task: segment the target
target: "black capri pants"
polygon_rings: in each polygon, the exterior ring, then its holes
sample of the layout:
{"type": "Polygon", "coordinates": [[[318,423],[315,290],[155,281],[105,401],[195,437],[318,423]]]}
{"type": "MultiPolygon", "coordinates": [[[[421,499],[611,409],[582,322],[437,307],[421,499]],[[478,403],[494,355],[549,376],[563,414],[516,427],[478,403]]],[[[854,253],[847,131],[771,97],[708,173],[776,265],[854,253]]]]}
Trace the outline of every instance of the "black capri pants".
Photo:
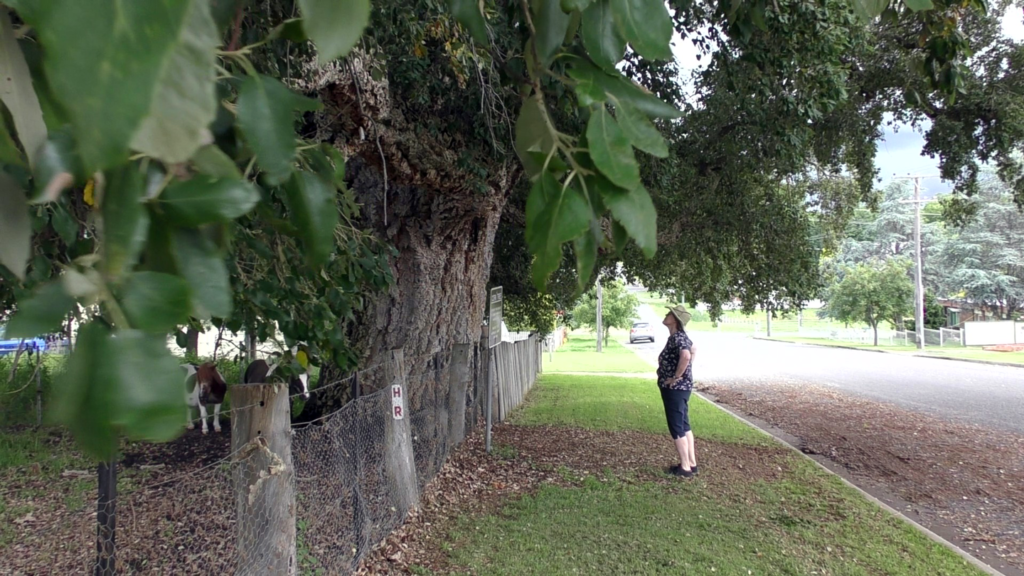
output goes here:
{"type": "Polygon", "coordinates": [[[691,390],[677,390],[665,388],[660,388],[661,395],[665,410],[669,431],[673,439],[683,438],[687,432],[691,430],[688,413],[688,402],[691,395],[691,390]]]}

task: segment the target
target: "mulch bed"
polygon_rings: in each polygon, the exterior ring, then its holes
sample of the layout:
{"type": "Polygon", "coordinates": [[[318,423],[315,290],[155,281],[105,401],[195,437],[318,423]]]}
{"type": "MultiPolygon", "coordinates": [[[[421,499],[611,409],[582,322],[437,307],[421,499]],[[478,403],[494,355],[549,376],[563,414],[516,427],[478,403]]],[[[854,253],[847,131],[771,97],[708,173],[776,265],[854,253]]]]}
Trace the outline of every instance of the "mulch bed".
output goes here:
{"type": "Polygon", "coordinates": [[[986,556],[994,556],[1019,569],[1024,569],[1024,436],[946,420],[820,386],[779,384],[770,386],[731,384],[701,387],[724,404],[766,422],[799,439],[802,451],[824,456],[848,469],[858,485],[879,488],[912,504],[925,521],[955,528],[965,547],[986,556]]]}

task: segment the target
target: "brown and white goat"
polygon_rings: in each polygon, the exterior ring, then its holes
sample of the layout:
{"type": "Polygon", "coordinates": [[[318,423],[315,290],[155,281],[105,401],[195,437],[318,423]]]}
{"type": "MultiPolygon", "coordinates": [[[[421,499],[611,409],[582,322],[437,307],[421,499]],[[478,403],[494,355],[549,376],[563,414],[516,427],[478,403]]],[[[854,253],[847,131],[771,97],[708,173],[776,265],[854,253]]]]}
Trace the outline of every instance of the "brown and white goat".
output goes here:
{"type": "Polygon", "coordinates": [[[192,408],[199,408],[201,425],[203,435],[208,433],[206,405],[214,404],[213,428],[216,433],[221,431],[219,416],[220,407],[224,400],[227,389],[227,384],[219,372],[214,362],[207,362],[200,365],[188,364],[181,365],[186,374],[185,382],[186,386],[185,394],[187,406],[186,421],[188,430],[194,429],[194,423],[192,419],[192,408]]]}

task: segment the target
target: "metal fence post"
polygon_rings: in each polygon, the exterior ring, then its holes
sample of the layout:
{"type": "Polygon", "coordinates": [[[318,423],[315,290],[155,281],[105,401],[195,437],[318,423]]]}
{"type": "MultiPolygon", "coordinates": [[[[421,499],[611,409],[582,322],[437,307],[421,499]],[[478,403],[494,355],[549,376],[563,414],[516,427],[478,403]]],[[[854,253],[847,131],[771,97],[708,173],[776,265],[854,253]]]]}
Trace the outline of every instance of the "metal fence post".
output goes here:
{"type": "Polygon", "coordinates": [[[487,454],[491,452],[492,444],[492,411],[493,395],[492,376],[495,371],[495,354],[493,348],[487,348],[487,355],[488,358],[486,366],[486,397],[485,426],[486,430],[485,435],[485,445],[487,454]]]}
{"type": "Polygon", "coordinates": [[[97,560],[94,572],[95,576],[113,576],[116,572],[116,547],[115,543],[116,527],[116,486],[117,482],[116,469],[116,460],[112,459],[108,462],[102,462],[98,464],[97,536],[96,544],[97,548],[97,560]]]}
{"type": "Polygon", "coordinates": [[[43,406],[41,376],[42,367],[41,364],[41,352],[37,347],[36,354],[36,359],[37,363],[35,372],[36,378],[36,406],[37,426],[42,426],[43,420],[43,406]]]}

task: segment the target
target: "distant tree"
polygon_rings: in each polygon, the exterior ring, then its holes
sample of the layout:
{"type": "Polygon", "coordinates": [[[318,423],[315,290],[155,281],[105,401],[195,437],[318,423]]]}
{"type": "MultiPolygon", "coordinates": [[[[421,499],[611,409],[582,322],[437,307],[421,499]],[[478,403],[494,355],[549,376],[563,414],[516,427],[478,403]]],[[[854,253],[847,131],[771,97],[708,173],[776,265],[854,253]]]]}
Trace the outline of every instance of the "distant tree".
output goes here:
{"type": "MultiPolygon", "coordinates": [[[[841,241],[832,263],[837,266],[838,280],[842,277],[841,268],[876,259],[883,260],[895,257],[913,258],[915,250],[913,235],[914,223],[914,206],[911,202],[913,186],[906,182],[893,182],[880,192],[876,209],[871,211],[866,205],[856,210],[846,230],[846,238],[841,241]]],[[[941,286],[943,273],[939,262],[939,254],[948,236],[947,228],[941,220],[941,209],[935,200],[922,208],[922,259],[925,287],[931,290],[941,286]]],[[[907,276],[912,278],[912,267],[907,276]]]]}
{"type": "MultiPolygon", "coordinates": [[[[946,318],[943,306],[938,301],[934,293],[926,289],[924,301],[924,324],[927,329],[937,330],[945,326],[946,318]]],[[[912,318],[904,321],[906,331],[915,331],[915,322],[912,318]]],[[[902,321],[902,315],[898,318],[902,321]]],[[[895,322],[898,326],[899,321],[895,322]]]]}
{"type": "MultiPolygon", "coordinates": [[[[614,327],[621,328],[628,328],[636,317],[636,311],[639,301],[635,295],[627,291],[625,284],[622,280],[603,280],[601,284],[603,289],[602,300],[602,325],[604,341],[607,346],[610,329],[614,327]]],[[[579,325],[585,325],[596,331],[597,307],[596,287],[585,294],[573,312],[573,322],[579,325]]]]}
{"type": "Polygon", "coordinates": [[[971,200],[973,215],[966,225],[943,244],[939,259],[942,271],[941,280],[946,292],[958,295],[972,302],[988,306],[997,311],[1001,318],[1010,319],[1024,309],[1024,239],[1024,216],[1014,204],[1011,189],[994,177],[982,183],[981,192],[971,200]]]}
{"type": "Polygon", "coordinates": [[[912,310],[913,287],[908,275],[910,264],[906,259],[893,258],[886,260],[876,260],[859,263],[844,270],[843,278],[828,290],[827,308],[830,316],[844,322],[863,321],[872,327],[874,335],[874,345],[878,346],[878,324],[883,320],[892,322],[894,318],[902,317],[912,310]]]}

